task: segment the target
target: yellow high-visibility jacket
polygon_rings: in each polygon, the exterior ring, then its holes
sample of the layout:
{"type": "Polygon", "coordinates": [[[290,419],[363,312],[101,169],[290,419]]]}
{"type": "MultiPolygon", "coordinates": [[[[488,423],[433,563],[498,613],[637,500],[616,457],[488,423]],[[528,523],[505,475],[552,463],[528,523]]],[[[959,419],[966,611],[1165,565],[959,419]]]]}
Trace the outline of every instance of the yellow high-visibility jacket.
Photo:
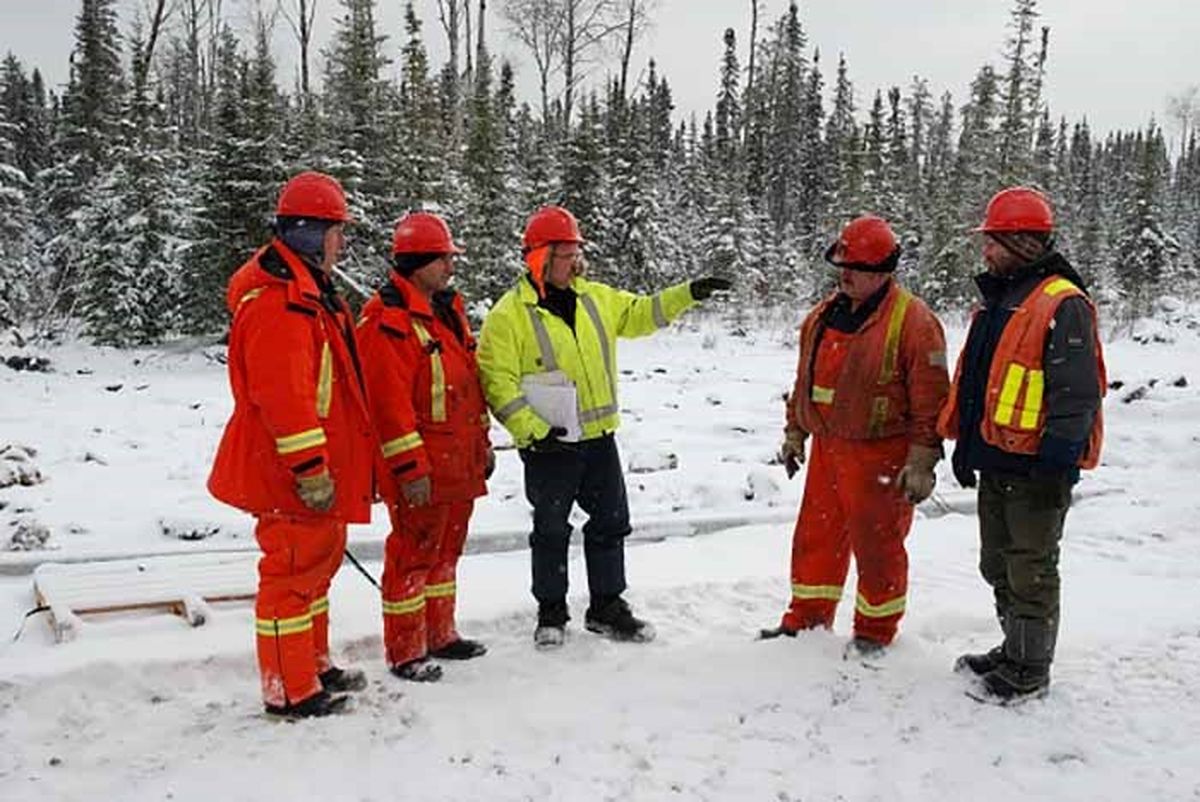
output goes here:
{"type": "Polygon", "coordinates": [[[596,438],[618,429],[616,337],[642,337],[664,327],[695,304],[687,281],[650,296],[642,296],[578,277],[571,284],[578,297],[574,332],[561,318],[538,305],[538,294],[524,275],[491,309],[482,326],[477,357],[484,393],[494,416],[507,428],[519,448],[548,435],[550,425],[535,412],[522,392],[522,376],[560,370],[575,384],[583,440],[596,438]]]}

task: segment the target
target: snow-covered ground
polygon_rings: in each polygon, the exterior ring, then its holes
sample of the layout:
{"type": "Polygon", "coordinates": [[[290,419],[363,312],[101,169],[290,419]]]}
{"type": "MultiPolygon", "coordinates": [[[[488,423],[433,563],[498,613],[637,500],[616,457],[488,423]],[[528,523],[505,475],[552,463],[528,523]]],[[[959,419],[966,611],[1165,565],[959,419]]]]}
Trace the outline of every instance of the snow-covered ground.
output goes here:
{"type": "MultiPolygon", "coordinates": [[[[638,539],[629,549],[630,600],[659,630],[652,645],[614,645],[581,630],[584,583],[580,555],[571,562],[574,620],[566,648],[552,654],[533,651],[527,553],[520,547],[528,515],[516,453],[502,450],[491,494],[481,505],[459,581],[462,630],[492,647],[482,660],[448,665],[442,683],[419,687],[390,678],[382,664],[378,598],[361,576],[345,568],[331,591],[335,650],[341,663],[363,666],[372,680],[349,716],[290,724],[260,716],[250,606],[230,603],[196,630],[170,615],[125,615],[89,620],[75,642],[56,644],[41,617],[32,618],[19,642],[0,646],[0,796],[1,800],[441,799],[1056,800],[1200,800],[1200,570],[1200,333],[1194,323],[1143,323],[1107,343],[1110,379],[1125,382],[1106,401],[1108,436],[1104,464],[1079,484],[1063,547],[1063,626],[1051,695],[1012,710],[982,706],[964,696],[965,680],[949,671],[958,652],[995,643],[989,592],[977,576],[974,501],[942,472],[938,494],[921,508],[910,539],[912,591],[896,647],[875,665],[842,659],[852,605],[844,601],[835,631],[763,643],[752,640],[758,627],[775,624],[786,600],[789,535],[803,477],[789,483],[770,461],[780,435],[783,394],[794,370],[794,343],[782,326],[735,338],[714,321],[695,321],[650,339],[622,343],[623,450],[638,539]]],[[[182,348],[130,353],[71,346],[49,351],[56,373],[0,371],[0,442],[33,446],[44,483],[0,489],[0,539],[6,544],[18,518],[46,525],[54,552],[0,554],[0,632],[12,632],[33,601],[31,579],[16,572],[41,559],[253,546],[248,518],[209,501],[202,483],[230,403],[218,349],[182,348]],[[180,541],[180,530],[220,531],[201,541],[180,541]]],[[[374,525],[352,529],[352,546],[370,557],[385,532],[381,507],[374,525]]]]}

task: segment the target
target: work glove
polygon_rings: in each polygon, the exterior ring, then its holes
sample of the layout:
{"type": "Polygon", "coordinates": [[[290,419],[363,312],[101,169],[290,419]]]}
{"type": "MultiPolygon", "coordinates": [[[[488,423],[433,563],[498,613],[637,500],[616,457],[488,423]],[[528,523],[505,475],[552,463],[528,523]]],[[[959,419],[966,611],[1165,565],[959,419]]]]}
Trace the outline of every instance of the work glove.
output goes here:
{"type": "Polygon", "coordinates": [[[551,453],[572,450],[572,444],[562,442],[559,438],[566,435],[567,431],[564,427],[556,426],[552,426],[544,437],[533,441],[528,447],[528,450],[539,453],[551,453]]]}
{"type": "Polygon", "coordinates": [[[486,451],[485,472],[485,481],[490,479],[495,470],[496,464],[495,450],[490,446],[488,446],[486,451]]]}
{"type": "Polygon", "coordinates": [[[788,480],[793,478],[805,461],[805,444],[808,436],[807,432],[797,429],[787,429],[785,433],[785,439],[780,448],[778,458],[784,465],[788,480]]]}
{"type": "Polygon", "coordinates": [[[896,486],[899,492],[903,493],[909,502],[915,505],[925,500],[932,494],[936,481],[934,468],[941,455],[941,449],[913,444],[909,448],[907,459],[896,478],[896,486]]]}
{"type": "Polygon", "coordinates": [[[401,489],[404,499],[408,506],[415,507],[427,506],[431,502],[432,490],[431,478],[427,475],[402,484],[401,489]]]}
{"type": "Polygon", "coordinates": [[[305,506],[312,510],[320,512],[326,512],[332,507],[335,493],[334,482],[327,468],[317,474],[309,476],[297,477],[295,483],[297,493],[305,506]]]}
{"type": "Polygon", "coordinates": [[[693,280],[690,282],[689,289],[694,300],[699,301],[707,300],[714,292],[731,290],[732,282],[728,279],[712,276],[693,280]]]}

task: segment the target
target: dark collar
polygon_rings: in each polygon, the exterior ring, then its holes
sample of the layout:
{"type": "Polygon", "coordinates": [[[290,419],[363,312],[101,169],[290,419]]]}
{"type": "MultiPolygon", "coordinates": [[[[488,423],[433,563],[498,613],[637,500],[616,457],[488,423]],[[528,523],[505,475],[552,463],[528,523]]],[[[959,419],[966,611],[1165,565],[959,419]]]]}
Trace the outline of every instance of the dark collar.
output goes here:
{"type": "Polygon", "coordinates": [[[825,323],[829,328],[847,333],[852,333],[859,330],[884,301],[895,282],[891,280],[883,285],[880,289],[864,300],[857,310],[851,311],[851,299],[843,293],[838,293],[833,300],[825,314],[825,323]]]}

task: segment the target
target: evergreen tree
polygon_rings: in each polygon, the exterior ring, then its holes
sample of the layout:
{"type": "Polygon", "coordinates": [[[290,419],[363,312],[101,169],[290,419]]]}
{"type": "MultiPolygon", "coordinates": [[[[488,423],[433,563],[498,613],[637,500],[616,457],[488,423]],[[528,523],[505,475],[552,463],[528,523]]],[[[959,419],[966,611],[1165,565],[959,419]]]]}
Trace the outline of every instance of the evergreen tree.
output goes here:
{"type": "Polygon", "coordinates": [[[35,277],[34,242],[31,229],[30,196],[31,183],[20,165],[14,137],[20,132],[18,126],[8,121],[8,104],[0,105],[0,328],[18,325],[34,313],[30,303],[36,298],[35,277]]]}

